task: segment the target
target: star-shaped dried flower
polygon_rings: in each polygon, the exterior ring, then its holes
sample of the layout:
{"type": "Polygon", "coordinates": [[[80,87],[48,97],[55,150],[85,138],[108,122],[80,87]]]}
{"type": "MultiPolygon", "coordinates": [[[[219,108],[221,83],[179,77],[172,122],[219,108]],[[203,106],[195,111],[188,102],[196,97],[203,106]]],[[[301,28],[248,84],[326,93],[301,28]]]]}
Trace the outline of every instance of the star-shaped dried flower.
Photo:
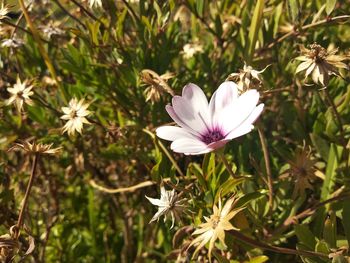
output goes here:
{"type": "Polygon", "coordinates": [[[9,149],[9,151],[16,150],[23,150],[28,153],[35,154],[49,154],[53,155],[59,153],[63,147],[53,148],[52,149],[53,143],[49,144],[38,143],[34,141],[35,142],[30,143],[29,141],[24,141],[21,143],[15,143],[15,145],[9,149]]]}
{"type": "Polygon", "coordinates": [[[290,175],[293,179],[294,183],[293,199],[298,195],[304,194],[306,189],[313,189],[312,183],[317,177],[316,173],[317,171],[316,166],[315,168],[316,160],[312,158],[311,149],[305,146],[302,148],[296,148],[294,160],[286,160],[290,164],[290,168],[286,172],[286,174],[282,175],[281,178],[285,178],[290,175]]]}
{"type": "Polygon", "coordinates": [[[174,92],[167,83],[167,81],[175,76],[173,73],[167,73],[163,74],[160,76],[155,72],[151,70],[147,69],[141,70],[140,77],[143,84],[149,86],[145,89],[144,93],[146,96],[146,101],[157,102],[160,100],[161,95],[165,92],[166,92],[174,96],[175,94],[174,92]]]}
{"type": "MultiPolygon", "coordinates": [[[[7,14],[9,13],[9,5],[5,5],[3,1],[0,8],[0,20],[6,19],[8,18],[7,14]]],[[[0,22],[1,24],[1,20],[0,22]]]]}
{"type": "Polygon", "coordinates": [[[26,80],[22,82],[21,81],[19,77],[17,77],[17,81],[12,88],[7,88],[7,90],[11,95],[12,96],[8,99],[6,104],[9,105],[13,103],[14,103],[16,107],[19,112],[23,109],[23,104],[25,103],[29,105],[33,105],[33,102],[30,97],[34,94],[32,90],[33,86],[27,84],[27,80],[26,80]]]}
{"type": "Polygon", "coordinates": [[[208,258],[211,259],[211,254],[215,244],[215,243],[218,238],[225,247],[225,231],[234,230],[240,230],[233,226],[229,221],[245,208],[243,207],[237,209],[233,208],[234,201],[236,200],[235,197],[231,197],[230,199],[226,201],[225,205],[222,207],[221,199],[219,197],[219,206],[213,205],[213,214],[209,217],[204,217],[207,222],[200,224],[198,229],[194,231],[192,235],[199,235],[191,242],[190,247],[194,245],[196,248],[194,255],[195,256],[200,250],[203,247],[209,242],[208,258]]]}
{"type": "Polygon", "coordinates": [[[158,210],[157,212],[152,218],[150,222],[158,221],[161,216],[164,216],[164,223],[167,219],[167,216],[170,214],[172,221],[171,229],[173,228],[175,220],[179,221],[180,219],[180,215],[186,207],[183,203],[187,200],[186,199],[182,199],[180,200],[177,194],[174,189],[170,191],[165,190],[164,186],[162,184],[160,188],[161,192],[161,196],[160,199],[157,199],[151,198],[147,196],[146,197],[153,205],[158,206],[158,210]]]}
{"type": "Polygon", "coordinates": [[[90,124],[86,117],[92,113],[86,108],[88,108],[90,104],[86,103],[84,103],[84,99],[79,100],[78,102],[77,98],[74,98],[70,100],[69,105],[68,107],[63,107],[61,108],[64,114],[60,119],[67,120],[67,121],[62,130],[63,133],[67,131],[69,136],[74,135],[75,131],[76,131],[81,134],[82,132],[83,124],[90,124]]]}
{"type": "Polygon", "coordinates": [[[248,90],[258,88],[262,82],[260,75],[260,74],[264,72],[268,66],[261,70],[256,70],[252,67],[244,63],[244,65],[243,69],[239,70],[239,73],[232,73],[227,77],[226,81],[235,81],[238,86],[238,88],[239,94],[243,93],[248,90]]]}
{"type": "Polygon", "coordinates": [[[317,84],[319,83],[324,87],[328,85],[330,75],[335,75],[339,76],[339,68],[348,69],[348,66],[342,61],[349,59],[347,56],[340,55],[336,55],[338,49],[327,50],[315,42],[314,44],[310,45],[310,49],[304,48],[306,47],[301,47],[301,52],[304,54],[295,59],[303,62],[297,66],[296,73],[305,71],[305,79],[311,74],[313,82],[317,84]]]}

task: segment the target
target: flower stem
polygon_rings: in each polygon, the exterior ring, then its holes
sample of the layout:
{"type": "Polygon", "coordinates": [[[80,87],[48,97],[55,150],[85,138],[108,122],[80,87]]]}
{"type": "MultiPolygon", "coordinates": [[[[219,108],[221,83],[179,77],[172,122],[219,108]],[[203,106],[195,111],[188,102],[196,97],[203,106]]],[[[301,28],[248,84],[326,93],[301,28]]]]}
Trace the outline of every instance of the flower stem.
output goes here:
{"type": "Polygon", "coordinates": [[[254,247],[258,247],[262,249],[270,251],[279,253],[296,255],[310,257],[319,257],[328,258],[327,254],[317,252],[301,250],[297,250],[288,248],[284,248],[270,245],[264,243],[253,239],[235,230],[231,230],[229,233],[236,238],[241,241],[245,243],[254,247]]]}
{"type": "Polygon", "coordinates": [[[225,166],[232,178],[237,179],[240,177],[236,175],[235,174],[232,169],[232,166],[229,164],[227,159],[224,153],[222,152],[218,152],[218,153],[221,158],[221,159],[225,166]]]}
{"type": "Polygon", "coordinates": [[[37,42],[39,50],[50,73],[52,77],[55,81],[58,86],[58,81],[55,69],[42,43],[42,41],[40,35],[32,21],[31,18],[28,13],[24,3],[23,0],[19,0],[19,3],[26,20],[31,31],[34,39],[37,42]]]}
{"type": "Polygon", "coordinates": [[[261,144],[263,151],[264,158],[266,171],[267,176],[267,180],[269,195],[269,208],[271,212],[273,205],[273,183],[271,170],[270,163],[269,154],[266,142],[266,139],[262,130],[261,127],[258,126],[258,131],[261,144]]]}
{"type": "Polygon", "coordinates": [[[345,135],[343,127],[343,123],[341,119],[340,115],[335,104],[330,95],[327,89],[325,89],[327,88],[323,89],[323,92],[327,101],[331,108],[333,112],[333,114],[337,120],[340,134],[341,138],[340,138],[342,146],[344,147],[344,154],[346,163],[346,167],[348,171],[349,165],[349,151],[347,148],[347,144],[345,139],[345,135]]]}
{"type": "Polygon", "coordinates": [[[172,156],[168,151],[164,145],[158,140],[157,141],[155,134],[150,131],[146,129],[143,129],[144,132],[151,136],[151,137],[154,141],[162,150],[166,156],[167,156],[171,163],[172,163],[179,174],[180,176],[184,177],[185,175],[182,171],[181,169],[175,160],[172,156]]]}
{"type": "Polygon", "coordinates": [[[22,202],[22,207],[20,211],[16,227],[17,229],[17,233],[15,234],[15,238],[18,239],[19,235],[19,231],[23,225],[24,217],[25,210],[27,206],[28,200],[30,194],[34,179],[36,171],[39,155],[37,152],[34,156],[33,160],[31,173],[27,187],[24,198],[22,202]]]}
{"type": "Polygon", "coordinates": [[[277,44],[280,43],[291,36],[299,34],[300,32],[301,31],[320,26],[326,24],[330,24],[331,22],[335,22],[341,20],[348,20],[350,17],[350,15],[342,15],[340,16],[336,16],[332,18],[327,18],[310,24],[302,26],[300,31],[290,30],[292,31],[288,32],[280,37],[281,38],[276,39],[271,43],[266,46],[263,47],[259,50],[258,50],[257,54],[261,54],[264,51],[269,50],[277,44]]]}

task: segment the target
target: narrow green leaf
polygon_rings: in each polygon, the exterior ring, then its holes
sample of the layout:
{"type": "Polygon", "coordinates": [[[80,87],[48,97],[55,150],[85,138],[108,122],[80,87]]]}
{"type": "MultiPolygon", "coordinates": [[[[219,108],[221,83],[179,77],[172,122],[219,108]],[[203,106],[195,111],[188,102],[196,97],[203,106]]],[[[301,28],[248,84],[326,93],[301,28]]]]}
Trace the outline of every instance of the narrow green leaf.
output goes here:
{"type": "Polygon", "coordinates": [[[301,243],[306,246],[311,250],[315,250],[314,249],[316,245],[316,238],[307,225],[294,225],[295,233],[301,243]]]}
{"type": "Polygon", "coordinates": [[[248,35],[249,43],[249,48],[247,61],[248,59],[249,63],[252,59],[254,55],[255,48],[258,35],[260,29],[262,25],[262,21],[264,5],[265,5],[264,0],[257,0],[257,3],[255,7],[251,23],[249,30],[249,37],[248,35]]]}
{"type": "Polygon", "coordinates": [[[329,152],[326,170],[325,178],[321,191],[321,200],[325,200],[329,197],[332,192],[334,185],[336,176],[336,172],[338,165],[338,161],[340,158],[342,152],[342,148],[341,147],[337,147],[335,144],[331,144],[331,146],[329,152]]]}
{"type": "Polygon", "coordinates": [[[345,234],[348,242],[348,246],[350,246],[350,211],[350,200],[347,200],[343,202],[342,218],[343,218],[342,222],[344,229],[345,234]]]}
{"type": "Polygon", "coordinates": [[[337,2],[336,0],[327,0],[326,5],[326,12],[328,16],[331,14],[334,9],[337,2]]]}
{"type": "Polygon", "coordinates": [[[289,13],[293,23],[295,24],[299,18],[300,6],[299,0],[288,0],[288,7],[289,13]]]}
{"type": "Polygon", "coordinates": [[[250,259],[249,263],[263,263],[268,261],[269,259],[267,256],[263,255],[262,256],[258,256],[251,259],[250,259]]]}
{"type": "Polygon", "coordinates": [[[198,16],[203,16],[204,4],[204,0],[197,0],[196,3],[196,7],[197,13],[200,15],[198,16]]]}
{"type": "Polygon", "coordinates": [[[330,248],[336,248],[336,216],[334,212],[332,211],[330,211],[324,223],[323,236],[324,239],[328,244],[330,248]]]}

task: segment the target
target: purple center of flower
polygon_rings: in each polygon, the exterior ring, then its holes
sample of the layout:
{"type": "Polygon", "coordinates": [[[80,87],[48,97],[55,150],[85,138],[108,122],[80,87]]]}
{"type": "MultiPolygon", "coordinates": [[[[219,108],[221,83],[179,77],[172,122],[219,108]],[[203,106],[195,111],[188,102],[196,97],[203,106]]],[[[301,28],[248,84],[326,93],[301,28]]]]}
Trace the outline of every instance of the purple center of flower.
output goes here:
{"type": "Polygon", "coordinates": [[[220,129],[215,129],[213,130],[209,130],[203,135],[202,135],[201,139],[204,143],[209,144],[213,142],[215,142],[223,139],[225,137],[220,129]]]}

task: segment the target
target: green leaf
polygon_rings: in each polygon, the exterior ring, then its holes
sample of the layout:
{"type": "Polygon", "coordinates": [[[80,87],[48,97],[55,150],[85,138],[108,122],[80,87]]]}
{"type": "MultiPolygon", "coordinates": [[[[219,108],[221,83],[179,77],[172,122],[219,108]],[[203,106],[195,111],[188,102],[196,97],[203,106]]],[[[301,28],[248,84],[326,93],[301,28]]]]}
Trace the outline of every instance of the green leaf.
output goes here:
{"type": "Polygon", "coordinates": [[[197,0],[196,3],[196,9],[199,16],[203,16],[204,4],[204,0],[197,0]]]}
{"type": "Polygon", "coordinates": [[[249,47],[247,59],[249,63],[252,59],[254,55],[255,48],[258,35],[260,29],[262,25],[262,21],[264,5],[265,5],[264,0],[257,0],[257,3],[255,7],[251,23],[249,30],[249,37],[248,35],[249,43],[249,47]]]}
{"type": "Polygon", "coordinates": [[[269,260],[269,258],[267,256],[263,255],[262,256],[258,256],[251,259],[250,259],[249,263],[263,263],[269,260]]]}
{"type": "Polygon", "coordinates": [[[326,162],[328,159],[329,150],[330,148],[326,140],[322,138],[315,133],[313,133],[309,135],[313,144],[317,150],[317,151],[326,162]]]}
{"type": "Polygon", "coordinates": [[[295,225],[294,227],[296,235],[301,243],[308,247],[308,249],[313,250],[315,250],[314,249],[316,245],[316,238],[307,225],[295,225]]]}
{"type": "Polygon", "coordinates": [[[348,247],[350,244],[350,209],[350,200],[346,200],[342,202],[344,203],[343,204],[342,217],[343,218],[342,222],[344,229],[345,234],[348,242],[348,247]]]}
{"type": "Polygon", "coordinates": [[[327,243],[323,240],[319,240],[316,245],[315,247],[315,251],[318,252],[326,254],[330,253],[330,249],[327,243]]]}
{"type": "Polygon", "coordinates": [[[336,0],[327,0],[326,5],[326,12],[328,16],[331,14],[334,9],[337,2],[336,0]]]}
{"type": "Polygon", "coordinates": [[[326,219],[324,224],[323,235],[324,240],[327,242],[330,248],[336,248],[336,216],[334,212],[330,210],[329,214],[326,219]]]}
{"type": "Polygon", "coordinates": [[[299,21],[300,5],[299,0],[288,0],[288,10],[293,23],[295,24],[297,21],[298,19],[299,21]]]}
{"type": "Polygon", "coordinates": [[[331,144],[331,146],[329,152],[326,170],[325,177],[321,191],[321,200],[325,200],[330,197],[331,192],[332,193],[335,182],[336,175],[336,171],[339,163],[338,162],[342,153],[342,149],[341,147],[337,147],[335,144],[331,144]]]}

